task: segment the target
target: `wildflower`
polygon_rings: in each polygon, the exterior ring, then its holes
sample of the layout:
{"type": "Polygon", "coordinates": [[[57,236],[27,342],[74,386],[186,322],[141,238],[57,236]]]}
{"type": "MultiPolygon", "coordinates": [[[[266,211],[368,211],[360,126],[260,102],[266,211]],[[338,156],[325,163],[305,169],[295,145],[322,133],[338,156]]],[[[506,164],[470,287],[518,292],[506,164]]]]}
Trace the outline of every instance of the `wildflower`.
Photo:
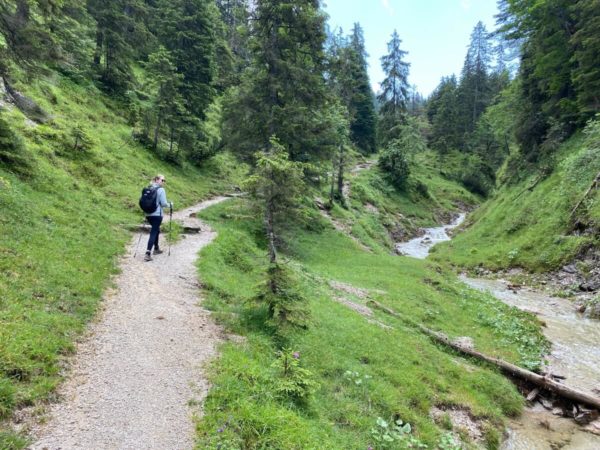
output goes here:
{"type": "Polygon", "coordinates": [[[293,356],[294,359],[299,359],[300,357],[300,353],[298,352],[294,352],[292,356],[293,356]]]}

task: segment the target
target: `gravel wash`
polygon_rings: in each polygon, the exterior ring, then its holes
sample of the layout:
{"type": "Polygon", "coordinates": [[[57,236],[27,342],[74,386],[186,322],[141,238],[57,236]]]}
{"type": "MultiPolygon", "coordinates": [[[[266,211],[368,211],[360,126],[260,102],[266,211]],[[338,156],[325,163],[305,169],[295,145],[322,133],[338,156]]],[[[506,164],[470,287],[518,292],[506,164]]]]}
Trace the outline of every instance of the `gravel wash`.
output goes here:
{"type": "MultiPolygon", "coordinates": [[[[190,215],[227,199],[219,196],[174,214],[174,218],[184,222],[185,226],[202,227],[200,234],[188,234],[172,247],[169,257],[167,244],[161,235],[163,253],[150,262],[143,261],[148,235],[143,235],[135,259],[133,257],[139,236],[136,234],[120,264],[121,273],[115,279],[116,287],[106,294],[97,321],[91,324],[86,338],[78,345],[76,354],[70,362],[69,372],[58,392],[59,402],[49,406],[45,423],[34,425],[31,431],[35,443],[28,448],[38,450],[65,450],[72,449],[103,450],[107,449],[164,450],[192,449],[194,444],[193,415],[201,413],[199,406],[204,399],[209,387],[202,366],[216,354],[216,346],[223,336],[222,330],[211,321],[209,312],[200,307],[200,292],[195,261],[199,250],[210,243],[217,235],[207,225],[190,215]]],[[[164,216],[163,231],[168,231],[168,216],[164,216]]]]}

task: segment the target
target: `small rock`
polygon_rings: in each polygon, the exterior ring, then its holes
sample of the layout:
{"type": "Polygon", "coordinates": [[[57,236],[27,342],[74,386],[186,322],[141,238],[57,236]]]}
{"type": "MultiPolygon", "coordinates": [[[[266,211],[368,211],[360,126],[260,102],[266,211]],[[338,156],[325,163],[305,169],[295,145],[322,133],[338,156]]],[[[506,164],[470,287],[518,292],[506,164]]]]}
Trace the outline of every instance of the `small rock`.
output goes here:
{"type": "Polygon", "coordinates": [[[600,420],[597,420],[589,424],[585,427],[585,430],[591,433],[598,435],[600,435],[600,420]]]}
{"type": "Polygon", "coordinates": [[[600,279],[592,279],[580,284],[580,290],[590,292],[600,290],[600,279]]]}
{"type": "Polygon", "coordinates": [[[574,274],[578,272],[578,271],[575,265],[574,264],[570,264],[563,267],[562,270],[563,271],[570,274],[574,274]]]}
{"type": "Polygon", "coordinates": [[[579,424],[580,425],[586,425],[590,423],[598,418],[598,411],[594,410],[583,410],[578,414],[576,414],[574,418],[575,422],[579,424]]]}

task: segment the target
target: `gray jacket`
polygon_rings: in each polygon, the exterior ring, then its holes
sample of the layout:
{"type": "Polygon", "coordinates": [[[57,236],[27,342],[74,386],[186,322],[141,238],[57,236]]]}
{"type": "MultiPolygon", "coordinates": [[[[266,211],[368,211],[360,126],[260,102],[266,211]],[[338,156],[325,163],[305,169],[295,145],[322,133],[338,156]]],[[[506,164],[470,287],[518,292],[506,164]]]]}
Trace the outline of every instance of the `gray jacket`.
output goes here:
{"type": "Polygon", "coordinates": [[[166,192],[164,188],[160,187],[157,183],[153,183],[151,186],[157,188],[157,209],[152,213],[145,215],[148,216],[163,216],[163,208],[172,207],[172,202],[168,202],[166,196],[166,192]]]}

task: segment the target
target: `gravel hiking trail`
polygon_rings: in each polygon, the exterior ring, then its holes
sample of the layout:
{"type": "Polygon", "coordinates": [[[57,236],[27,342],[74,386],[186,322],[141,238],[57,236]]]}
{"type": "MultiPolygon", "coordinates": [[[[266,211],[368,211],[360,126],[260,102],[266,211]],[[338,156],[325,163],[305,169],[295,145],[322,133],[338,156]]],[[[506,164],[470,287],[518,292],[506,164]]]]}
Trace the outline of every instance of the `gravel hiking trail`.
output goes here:
{"type": "MultiPolygon", "coordinates": [[[[61,450],[78,449],[93,450],[158,449],[165,450],[192,449],[194,444],[193,414],[201,413],[196,405],[202,402],[209,387],[203,373],[203,365],[216,354],[216,344],[223,338],[222,330],[211,321],[210,314],[199,306],[199,286],[195,262],[198,251],[216,238],[216,233],[194,216],[196,212],[223,201],[228,197],[217,197],[173,214],[173,218],[183,222],[185,226],[201,227],[201,233],[187,235],[171,247],[171,255],[167,255],[167,244],[161,235],[163,253],[147,263],[143,259],[148,235],[142,236],[136,258],[132,257],[139,239],[136,234],[120,264],[121,272],[115,279],[116,288],[105,294],[102,311],[77,349],[65,381],[58,391],[59,401],[48,408],[46,424],[33,425],[31,432],[34,442],[28,448],[38,450],[61,450]]],[[[168,216],[164,217],[163,229],[168,230],[168,216]]]]}

